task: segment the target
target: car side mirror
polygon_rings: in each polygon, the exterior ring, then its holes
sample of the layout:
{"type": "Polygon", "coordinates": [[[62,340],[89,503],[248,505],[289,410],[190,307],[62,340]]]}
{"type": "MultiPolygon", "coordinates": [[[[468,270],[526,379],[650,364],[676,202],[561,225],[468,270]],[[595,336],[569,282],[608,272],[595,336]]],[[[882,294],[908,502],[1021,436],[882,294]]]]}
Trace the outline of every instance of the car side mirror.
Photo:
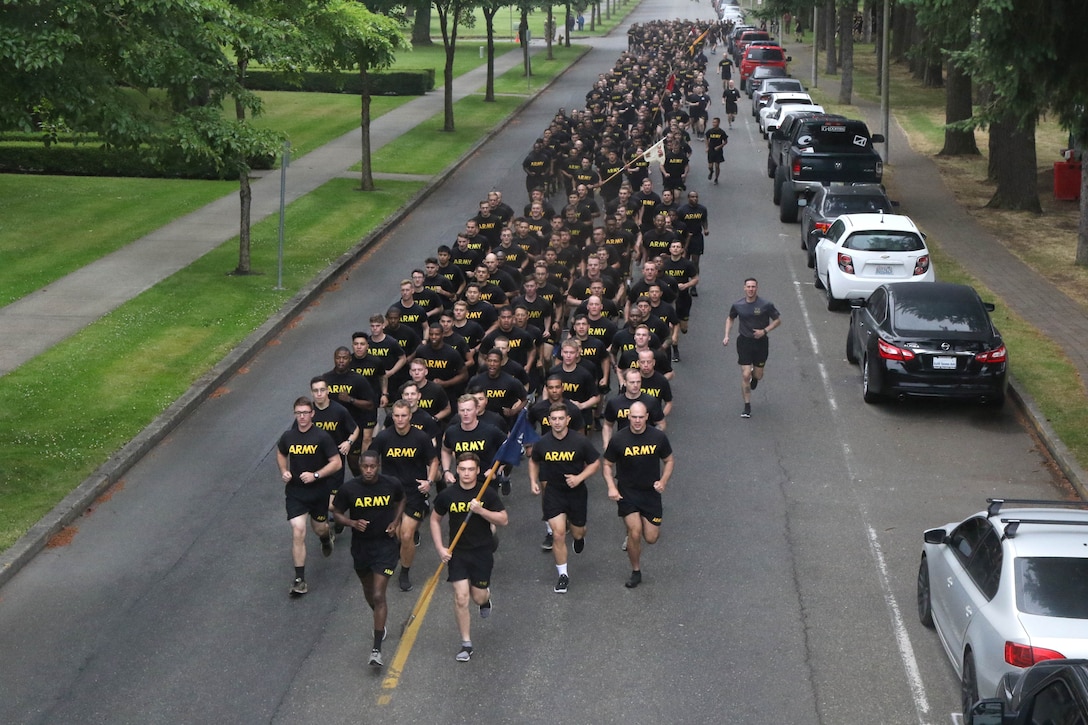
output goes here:
{"type": "Polygon", "coordinates": [[[890,204],[894,209],[898,209],[900,206],[900,202],[895,200],[890,200],[890,204]]]}
{"type": "Polygon", "coordinates": [[[1005,721],[1004,703],[1000,700],[991,698],[978,701],[969,711],[966,720],[966,725],[1003,725],[1005,721]]]}
{"type": "Polygon", "coordinates": [[[940,545],[945,543],[947,535],[944,529],[938,529],[931,529],[924,532],[924,542],[928,544],[940,545]]]}
{"type": "Polygon", "coordinates": [[[848,300],[849,307],[853,310],[858,310],[867,307],[867,298],[852,298],[848,300]]]}
{"type": "Polygon", "coordinates": [[[992,303],[984,302],[983,305],[985,309],[989,312],[994,312],[996,308],[995,307],[994,303],[992,303]]]}
{"type": "Polygon", "coordinates": [[[886,140],[883,134],[871,134],[871,143],[885,143],[886,140]]]}
{"type": "Polygon", "coordinates": [[[792,58],[791,56],[787,56],[786,59],[787,62],[792,62],[792,58]]]}

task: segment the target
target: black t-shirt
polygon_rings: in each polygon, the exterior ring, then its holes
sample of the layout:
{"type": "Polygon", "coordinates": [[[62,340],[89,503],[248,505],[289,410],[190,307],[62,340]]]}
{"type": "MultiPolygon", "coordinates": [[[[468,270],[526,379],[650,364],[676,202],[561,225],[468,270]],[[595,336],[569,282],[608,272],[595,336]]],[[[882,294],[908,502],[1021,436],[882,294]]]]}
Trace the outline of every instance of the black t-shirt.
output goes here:
{"type": "MultiPolygon", "coordinates": [[[[362,376],[369,384],[374,395],[378,396],[382,389],[381,384],[385,374],[386,366],[382,360],[368,352],[362,359],[352,354],[350,365],[351,371],[362,376]]],[[[376,404],[379,402],[376,398],[372,401],[376,404]]]]}
{"type": "MultiPolygon", "coordinates": [[[[481,484],[467,490],[458,483],[447,487],[434,500],[434,512],[440,516],[449,516],[449,538],[451,542],[469,513],[468,503],[479,494],[481,484]]],[[[481,516],[477,515],[468,518],[467,524],[454,551],[455,557],[458,550],[471,550],[483,548],[491,549],[493,544],[492,531],[489,523],[481,516]]],[[[481,498],[482,507],[492,511],[503,511],[505,508],[500,497],[493,487],[489,486],[481,498]]]]}
{"type": "Polygon", "coordinates": [[[565,474],[579,474],[587,466],[599,459],[599,453],[586,436],[574,430],[569,429],[563,439],[557,439],[552,431],[545,433],[533,446],[532,459],[539,464],[539,480],[566,490],[570,489],[565,480],[565,474]]]}
{"type": "Polygon", "coordinates": [[[602,379],[604,372],[605,365],[607,365],[609,352],[603,341],[595,337],[589,336],[583,340],[578,340],[581,346],[581,357],[580,364],[590,370],[592,374],[596,376],[596,380],[602,379]]]}
{"type": "MultiPolygon", "coordinates": [[[[551,407],[555,404],[550,400],[546,398],[539,400],[530,407],[528,415],[530,423],[539,427],[542,434],[550,430],[550,424],[548,417],[551,407]]],[[[582,428],[583,412],[572,402],[564,397],[562,401],[569,416],[572,420],[571,428],[582,428]]]]}
{"type": "Polygon", "coordinates": [[[642,392],[659,400],[663,406],[672,401],[673,397],[671,389],[671,385],[661,370],[655,369],[654,373],[648,377],[643,375],[642,386],[642,392]]]}
{"type": "Polygon", "coordinates": [[[448,426],[444,434],[442,444],[442,448],[453,452],[454,460],[460,453],[469,452],[475,453],[481,460],[481,476],[490,468],[499,449],[506,440],[506,436],[498,427],[479,421],[472,431],[465,431],[459,423],[448,426]]]}
{"type": "Polygon", "coordinates": [[[382,540],[396,540],[385,531],[394,520],[399,503],[404,497],[403,487],[394,477],[379,473],[374,481],[368,482],[360,477],[350,479],[341,485],[333,501],[333,507],[352,520],[364,520],[368,522],[366,531],[352,530],[351,549],[353,556],[365,555],[364,545],[369,541],[382,540]]]}
{"type": "MultiPolygon", "coordinates": [[[[617,357],[616,367],[621,370],[638,367],[639,351],[633,345],[623,350],[617,357]]],[[[655,361],[655,371],[664,374],[672,371],[670,356],[664,350],[660,348],[655,349],[651,347],[655,361]]]]}
{"type": "Polygon", "coordinates": [[[516,297],[513,301],[513,306],[524,305],[529,311],[528,324],[533,327],[542,332],[547,332],[545,321],[550,319],[554,312],[554,306],[538,294],[536,298],[531,302],[527,300],[522,296],[516,297]]]}
{"type": "Polygon", "coordinates": [[[486,371],[478,374],[469,380],[468,388],[478,386],[487,393],[487,408],[502,415],[502,408],[512,408],[518,401],[526,398],[525,386],[509,374],[500,370],[496,378],[491,378],[486,371]]]}
{"type": "Polygon", "coordinates": [[[432,381],[428,381],[419,391],[421,396],[418,406],[418,410],[426,413],[433,417],[444,410],[450,405],[449,398],[444,388],[432,381]]]}
{"type": "Polygon", "coordinates": [[[599,378],[595,378],[592,372],[584,366],[577,363],[572,371],[565,371],[561,363],[549,370],[548,377],[557,376],[563,381],[564,395],[571,400],[579,403],[583,403],[598,394],[598,387],[597,382],[599,378]]]}
{"type": "Polygon", "coordinates": [[[485,333],[485,328],[479,323],[472,319],[466,319],[465,324],[459,327],[455,324],[452,331],[462,336],[468,348],[473,349],[479,345],[485,333]]]}
{"type": "Polygon", "coordinates": [[[304,484],[299,478],[302,472],[314,472],[322,468],[332,460],[340,455],[335,442],[328,433],[315,426],[311,426],[306,432],[299,431],[298,426],[294,424],[279,437],[277,448],[279,452],[288,457],[288,466],[292,476],[288,485],[307,487],[318,485],[322,485],[320,480],[312,484],[304,484]]]}
{"type": "MultiPolygon", "coordinates": [[[[335,369],[322,374],[328,386],[330,400],[335,403],[339,403],[338,397],[342,392],[352,398],[370,401],[377,404],[378,400],[374,390],[364,376],[349,370],[339,374],[335,369]]],[[[341,403],[356,422],[360,422],[365,418],[367,411],[347,403],[341,403]]]]}
{"type": "Polygon", "coordinates": [[[528,357],[533,348],[534,339],[532,335],[517,327],[513,327],[508,331],[504,331],[499,327],[484,337],[480,346],[480,353],[485,354],[493,348],[495,339],[499,337],[504,337],[508,339],[510,344],[508,355],[509,359],[515,361],[523,368],[528,364],[528,357]]]}
{"type": "MultiPolygon", "coordinates": [[[[413,305],[405,306],[399,299],[389,307],[400,310],[400,327],[396,331],[386,330],[387,334],[391,334],[399,340],[403,338],[399,333],[401,328],[405,327],[411,329],[420,341],[423,337],[427,320],[427,310],[413,299],[413,305]]],[[[407,352],[415,347],[405,347],[407,352]]]]}
{"type": "Polygon", "coordinates": [[[414,359],[424,362],[428,369],[428,378],[445,381],[456,377],[464,366],[464,360],[460,353],[451,345],[444,343],[437,349],[433,348],[428,342],[415,349],[414,359]]]}
{"type": "Polygon", "coordinates": [[[387,333],[383,338],[381,342],[376,342],[372,335],[369,339],[369,353],[379,359],[387,372],[395,366],[406,354],[404,350],[397,339],[387,333]]]}
{"type": "Polygon", "coordinates": [[[636,435],[627,428],[616,432],[612,437],[603,455],[606,460],[615,464],[615,476],[618,487],[644,491],[653,490],[653,483],[659,479],[661,474],[661,461],[672,454],[672,449],[666,434],[655,428],[647,427],[642,434],[636,435]]]}
{"type": "MultiPolygon", "coordinates": [[[[410,426],[423,432],[434,441],[441,431],[440,426],[431,413],[420,408],[414,410],[410,419],[410,426]]],[[[393,429],[393,424],[392,414],[387,414],[383,423],[385,429],[393,429]]]]}
{"type": "Polygon", "coordinates": [[[346,408],[337,402],[330,400],[328,405],[324,410],[314,407],[314,414],[312,420],[314,426],[328,433],[334,440],[338,444],[347,440],[358,426],[346,408]]]}
{"type": "Polygon", "coordinates": [[[485,331],[491,327],[497,320],[498,316],[495,306],[481,298],[475,303],[467,303],[467,319],[476,322],[485,331]]]}
{"type": "Polygon", "coordinates": [[[604,411],[604,419],[613,424],[617,430],[625,429],[629,423],[628,418],[631,405],[637,402],[641,402],[646,405],[648,413],[648,419],[651,426],[656,425],[664,418],[661,402],[643,391],[637,399],[630,399],[626,394],[622,393],[614,396],[607,401],[604,411]]]}
{"type": "Polygon", "coordinates": [[[407,491],[415,492],[418,485],[416,481],[429,478],[428,466],[437,455],[437,450],[431,441],[431,437],[421,430],[411,426],[403,437],[392,427],[388,427],[373,437],[369,450],[376,451],[381,458],[382,472],[400,481],[407,491]]]}

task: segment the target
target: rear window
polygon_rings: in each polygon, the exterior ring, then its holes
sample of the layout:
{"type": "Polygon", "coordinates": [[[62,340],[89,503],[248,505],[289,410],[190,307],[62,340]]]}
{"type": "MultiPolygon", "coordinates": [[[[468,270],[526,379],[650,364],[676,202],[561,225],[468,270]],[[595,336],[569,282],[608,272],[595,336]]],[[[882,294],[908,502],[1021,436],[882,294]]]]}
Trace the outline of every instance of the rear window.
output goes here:
{"type": "Polygon", "coordinates": [[[756,61],[784,61],[784,56],[780,49],[757,47],[749,50],[747,58],[756,61]]]}
{"type": "Polygon", "coordinates": [[[818,153],[864,153],[872,150],[871,139],[867,128],[863,123],[847,121],[823,120],[808,123],[797,138],[797,146],[811,148],[818,153]]]}
{"type": "Polygon", "coordinates": [[[890,207],[884,198],[879,196],[843,196],[839,197],[831,197],[826,206],[828,215],[838,215],[854,213],[864,213],[886,211],[890,211],[890,207]]]}
{"type": "Polygon", "coordinates": [[[1060,557],[1019,557],[1014,563],[1017,608],[1024,613],[1042,616],[1083,619],[1088,619],[1088,559],[1060,557]]]}
{"type": "Polygon", "coordinates": [[[916,298],[912,294],[906,298],[898,295],[895,299],[895,328],[904,333],[935,333],[946,332],[969,333],[988,333],[991,329],[985,309],[978,302],[965,304],[964,300],[955,298],[916,298]]]}
{"type": "Polygon", "coordinates": [[[761,31],[746,31],[741,36],[740,41],[743,43],[749,43],[761,40],[770,40],[770,36],[769,33],[761,31]]]}
{"type": "Polygon", "coordinates": [[[907,252],[920,251],[925,248],[922,240],[918,235],[907,232],[882,232],[878,233],[858,232],[850,236],[844,243],[844,248],[859,251],[882,252],[907,252]]]}

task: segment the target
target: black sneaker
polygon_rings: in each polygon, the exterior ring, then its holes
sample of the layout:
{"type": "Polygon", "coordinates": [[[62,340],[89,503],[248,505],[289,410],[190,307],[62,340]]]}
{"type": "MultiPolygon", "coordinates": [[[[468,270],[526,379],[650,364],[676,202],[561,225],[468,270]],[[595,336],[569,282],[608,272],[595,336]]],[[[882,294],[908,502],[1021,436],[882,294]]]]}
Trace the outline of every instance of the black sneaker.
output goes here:
{"type": "Polygon", "coordinates": [[[460,651],[456,654],[455,659],[459,662],[469,662],[473,652],[473,647],[468,645],[462,645],[460,651]]]}
{"type": "Polygon", "coordinates": [[[399,584],[401,591],[407,592],[412,590],[409,572],[402,567],[399,578],[399,584]]]}
{"type": "Polygon", "coordinates": [[[753,375],[751,379],[750,380],[750,389],[754,391],[757,387],[760,380],[753,375]]]}
{"type": "Polygon", "coordinates": [[[511,491],[511,484],[509,478],[506,476],[504,476],[499,479],[499,483],[501,494],[505,496],[509,495],[511,491]]]}
{"type": "Polygon", "coordinates": [[[333,532],[330,530],[329,536],[321,540],[321,545],[322,555],[327,558],[333,554],[334,544],[333,532]]]}
{"type": "Polygon", "coordinates": [[[679,351],[675,348],[673,348],[671,362],[676,363],[680,362],[680,358],[679,351]]]}
{"type": "Polygon", "coordinates": [[[296,598],[306,594],[308,590],[307,584],[303,578],[295,578],[292,586],[290,590],[290,596],[296,598]]]}
{"type": "Polygon", "coordinates": [[[640,571],[633,571],[629,579],[625,583],[625,588],[634,588],[640,585],[642,579],[640,571]]]}
{"type": "Polygon", "coordinates": [[[377,668],[381,668],[384,664],[380,650],[375,649],[371,651],[368,661],[368,664],[372,667],[377,668]]]}
{"type": "Polygon", "coordinates": [[[708,171],[708,180],[712,179],[713,177],[713,172],[712,169],[709,173],[708,171]]]}
{"type": "Polygon", "coordinates": [[[488,601],[482,605],[480,605],[480,617],[486,619],[491,615],[493,606],[490,597],[489,597],[488,601]]]}
{"type": "Polygon", "coordinates": [[[569,582],[569,577],[565,574],[561,574],[554,588],[554,592],[563,594],[567,593],[569,582]]]}
{"type": "Polygon", "coordinates": [[[746,403],[741,414],[741,418],[751,418],[751,405],[748,403],[746,403]]]}
{"type": "Polygon", "coordinates": [[[541,545],[542,550],[547,551],[552,551],[554,544],[554,537],[553,533],[547,533],[545,536],[541,545]]]}
{"type": "Polygon", "coordinates": [[[584,550],[585,542],[584,536],[582,539],[573,539],[573,549],[576,554],[580,554],[584,550]]]}
{"type": "Polygon", "coordinates": [[[413,537],[413,543],[417,548],[420,544],[420,533],[417,527],[413,537]]]}

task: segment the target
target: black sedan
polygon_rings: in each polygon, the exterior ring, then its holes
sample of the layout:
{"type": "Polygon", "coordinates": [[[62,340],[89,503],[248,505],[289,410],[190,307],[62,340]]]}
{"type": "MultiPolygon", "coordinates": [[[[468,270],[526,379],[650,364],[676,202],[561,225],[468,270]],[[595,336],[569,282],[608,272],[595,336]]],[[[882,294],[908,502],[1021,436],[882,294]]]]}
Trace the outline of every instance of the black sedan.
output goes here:
{"type": "Polygon", "coordinates": [[[889,201],[882,184],[833,184],[805,191],[806,205],[802,207],[801,220],[801,248],[807,251],[807,266],[813,269],[815,262],[815,246],[820,239],[839,215],[857,213],[893,213],[893,207],[898,207],[898,202],[889,201]]]}
{"type": "Polygon", "coordinates": [[[879,286],[867,300],[853,300],[846,350],[848,362],[861,364],[864,400],[873,404],[885,398],[914,396],[974,399],[999,407],[1004,403],[1007,385],[1008,354],[1000,334],[994,326],[989,314],[994,305],[983,302],[972,286],[935,282],[931,283],[891,283],[879,286]]]}

